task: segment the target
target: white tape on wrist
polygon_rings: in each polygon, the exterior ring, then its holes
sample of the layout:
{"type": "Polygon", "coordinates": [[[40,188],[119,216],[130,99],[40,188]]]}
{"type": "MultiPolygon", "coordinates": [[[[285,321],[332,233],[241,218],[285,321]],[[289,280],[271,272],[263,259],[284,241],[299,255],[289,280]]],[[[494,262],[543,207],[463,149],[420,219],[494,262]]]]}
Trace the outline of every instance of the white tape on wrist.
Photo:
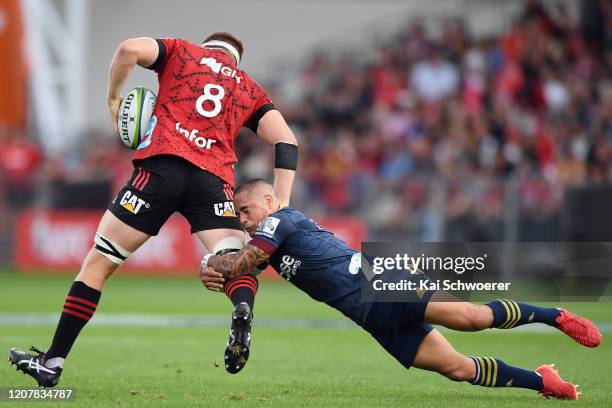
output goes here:
{"type": "Polygon", "coordinates": [[[207,267],[208,265],[208,261],[213,254],[208,254],[204,256],[201,261],[201,266],[203,267],[207,267]]]}

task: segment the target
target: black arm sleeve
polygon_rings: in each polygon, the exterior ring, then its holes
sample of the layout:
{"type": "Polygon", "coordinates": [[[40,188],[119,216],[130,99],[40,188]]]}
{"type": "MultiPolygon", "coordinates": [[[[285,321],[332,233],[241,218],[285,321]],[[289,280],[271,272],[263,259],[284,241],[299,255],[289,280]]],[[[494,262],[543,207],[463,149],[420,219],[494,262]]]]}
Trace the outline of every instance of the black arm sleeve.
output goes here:
{"type": "Polygon", "coordinates": [[[271,103],[267,103],[259,107],[257,110],[246,123],[245,126],[252,130],[253,132],[257,133],[258,124],[261,119],[264,115],[266,113],[271,110],[276,110],[275,106],[271,103]]]}
{"type": "Polygon", "coordinates": [[[293,144],[283,142],[279,142],[274,145],[275,149],[275,168],[285,169],[294,171],[297,169],[298,159],[298,146],[293,144]]]}
{"type": "Polygon", "coordinates": [[[159,52],[157,58],[153,64],[146,68],[157,72],[160,69],[164,62],[166,57],[167,52],[166,47],[163,41],[159,39],[154,40],[156,41],[159,47],[159,52]]]}

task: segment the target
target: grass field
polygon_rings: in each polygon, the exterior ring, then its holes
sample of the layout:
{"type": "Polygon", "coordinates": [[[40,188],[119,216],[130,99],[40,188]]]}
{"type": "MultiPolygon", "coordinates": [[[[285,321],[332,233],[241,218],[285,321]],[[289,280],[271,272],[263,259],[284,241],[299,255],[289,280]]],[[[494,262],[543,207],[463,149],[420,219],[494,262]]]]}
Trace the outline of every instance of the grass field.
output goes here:
{"type": "MultiPolygon", "coordinates": [[[[345,319],[328,307],[314,302],[291,286],[281,282],[263,282],[256,302],[251,359],[243,372],[234,376],[226,374],[222,361],[228,328],[224,326],[232,308],[224,296],[205,291],[197,279],[134,278],[117,276],[105,288],[97,314],[101,317],[130,314],[133,320],[148,315],[189,322],[188,317],[211,317],[211,326],[180,324],[169,327],[154,325],[150,327],[93,324],[86,328],[71,353],[60,386],[76,389],[76,403],[68,405],[82,407],[130,406],[141,407],[293,406],[334,407],[382,406],[507,407],[560,406],[603,407],[612,406],[612,346],[605,341],[598,349],[585,349],[554,330],[534,331],[492,331],[477,333],[444,332],[458,350],[468,354],[494,356],[514,365],[533,368],[542,363],[554,362],[564,377],[581,385],[583,399],[578,402],[547,400],[528,390],[483,388],[449,381],[435,374],[414,369],[405,370],[381,349],[367,333],[342,323],[345,319]],[[297,327],[287,327],[297,320],[297,327]]],[[[0,274],[0,317],[21,314],[57,317],[72,276],[17,275],[3,270],[0,274]]],[[[48,347],[54,328],[54,323],[30,326],[16,326],[5,322],[0,325],[0,351],[15,346],[26,348],[33,345],[43,349],[48,347]]],[[[612,323],[612,303],[579,303],[565,306],[599,322],[612,323]]],[[[32,379],[3,364],[0,368],[0,387],[32,387],[32,379]]],[[[29,404],[15,403],[6,405],[25,406],[29,404]]]]}

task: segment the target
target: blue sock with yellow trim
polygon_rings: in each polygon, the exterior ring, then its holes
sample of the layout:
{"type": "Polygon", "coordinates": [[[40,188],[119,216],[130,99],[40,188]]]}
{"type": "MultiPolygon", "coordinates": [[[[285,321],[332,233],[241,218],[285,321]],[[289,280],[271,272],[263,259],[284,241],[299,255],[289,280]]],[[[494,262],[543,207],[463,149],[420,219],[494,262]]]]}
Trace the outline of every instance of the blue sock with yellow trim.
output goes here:
{"type": "Polygon", "coordinates": [[[543,388],[543,379],[537,372],[508,365],[501,360],[488,357],[470,357],[473,361],[476,367],[476,377],[470,384],[491,387],[507,387],[526,388],[541,391],[543,388]]]}
{"type": "Polygon", "coordinates": [[[525,324],[534,323],[543,323],[555,327],[559,326],[555,320],[560,314],[559,310],[555,308],[546,308],[505,299],[495,301],[485,304],[492,309],[494,320],[492,326],[493,328],[508,329],[525,324]]]}

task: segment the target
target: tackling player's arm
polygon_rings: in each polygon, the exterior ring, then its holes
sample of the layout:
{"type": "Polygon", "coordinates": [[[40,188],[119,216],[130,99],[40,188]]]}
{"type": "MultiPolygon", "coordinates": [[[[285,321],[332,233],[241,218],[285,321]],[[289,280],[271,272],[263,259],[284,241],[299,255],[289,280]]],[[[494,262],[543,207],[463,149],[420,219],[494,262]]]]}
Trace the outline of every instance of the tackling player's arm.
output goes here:
{"type": "Polygon", "coordinates": [[[270,256],[261,249],[253,245],[247,244],[242,249],[237,252],[221,255],[210,255],[203,258],[200,270],[200,276],[206,267],[212,268],[223,275],[228,280],[250,273],[258,266],[266,262],[270,256]]]}
{"type": "Polygon", "coordinates": [[[274,146],[275,152],[274,187],[279,197],[281,207],[289,205],[292,187],[297,167],[298,155],[298,143],[296,138],[279,111],[273,109],[266,112],[259,120],[256,133],[267,143],[274,146]]]}
{"type": "Polygon", "coordinates": [[[159,46],[156,40],[146,37],[142,37],[125,40],[119,45],[113,57],[110,68],[110,76],[107,96],[109,109],[115,128],[117,127],[117,119],[119,107],[122,98],[120,94],[122,87],[136,64],[146,68],[154,64],[159,54],[159,46]]]}
{"type": "Polygon", "coordinates": [[[214,291],[222,289],[224,280],[249,273],[255,268],[262,270],[281,245],[298,230],[291,217],[292,210],[280,210],[272,213],[262,220],[262,210],[266,212],[279,205],[279,201],[272,186],[262,181],[254,180],[254,184],[242,188],[261,189],[255,190],[256,194],[243,194],[239,192],[235,198],[236,211],[245,226],[249,225],[249,234],[254,238],[238,252],[220,256],[206,255],[202,260],[199,277],[207,288],[214,291]],[[253,224],[257,225],[256,230],[252,230],[253,224]]]}

